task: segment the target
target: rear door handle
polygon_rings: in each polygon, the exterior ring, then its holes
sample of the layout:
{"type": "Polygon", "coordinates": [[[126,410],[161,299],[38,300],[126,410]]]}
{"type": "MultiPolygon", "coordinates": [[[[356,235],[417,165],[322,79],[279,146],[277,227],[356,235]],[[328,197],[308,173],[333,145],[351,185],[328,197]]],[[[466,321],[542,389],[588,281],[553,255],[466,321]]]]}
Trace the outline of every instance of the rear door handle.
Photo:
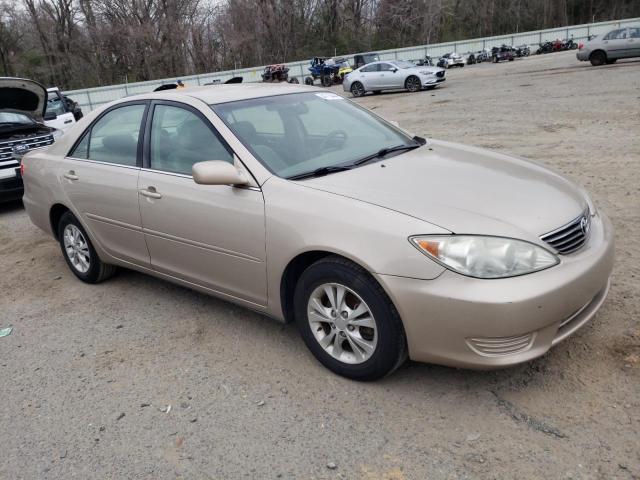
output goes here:
{"type": "Polygon", "coordinates": [[[155,199],[159,199],[162,198],[162,195],[156,191],[155,187],[150,186],[146,189],[140,189],[139,192],[143,196],[155,199]]]}
{"type": "Polygon", "coordinates": [[[71,170],[64,174],[63,175],[64,177],[70,180],[72,180],[74,181],[79,179],[80,178],[76,175],[74,170],[71,170]]]}
{"type": "Polygon", "coordinates": [[[72,123],[72,120],[67,120],[63,123],[67,124],[72,123]]]}

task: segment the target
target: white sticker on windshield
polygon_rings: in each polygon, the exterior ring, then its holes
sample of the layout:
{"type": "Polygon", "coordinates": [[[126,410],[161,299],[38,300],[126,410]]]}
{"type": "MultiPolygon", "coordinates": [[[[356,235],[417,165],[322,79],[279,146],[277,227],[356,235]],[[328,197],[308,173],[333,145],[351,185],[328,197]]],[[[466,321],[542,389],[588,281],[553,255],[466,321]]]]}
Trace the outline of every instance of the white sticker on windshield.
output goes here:
{"type": "Polygon", "coordinates": [[[320,93],[316,93],[316,97],[317,96],[326,100],[341,100],[344,98],[343,97],[334,93],[322,92],[320,93]]]}

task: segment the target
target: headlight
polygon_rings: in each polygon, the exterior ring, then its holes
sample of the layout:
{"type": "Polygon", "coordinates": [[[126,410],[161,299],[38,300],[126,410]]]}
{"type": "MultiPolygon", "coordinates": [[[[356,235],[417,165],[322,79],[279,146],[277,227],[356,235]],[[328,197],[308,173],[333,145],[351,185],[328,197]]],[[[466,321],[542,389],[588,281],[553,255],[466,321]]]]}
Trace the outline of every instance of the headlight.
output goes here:
{"type": "Polygon", "coordinates": [[[62,136],[64,132],[61,130],[57,129],[52,132],[52,137],[53,135],[54,140],[56,140],[62,136]]]}
{"type": "Polygon", "coordinates": [[[504,278],[527,274],[551,267],[559,263],[558,258],[550,252],[540,246],[524,241],[499,237],[464,235],[450,235],[446,236],[422,236],[410,237],[411,243],[423,253],[449,269],[467,276],[486,279],[504,278]]]}

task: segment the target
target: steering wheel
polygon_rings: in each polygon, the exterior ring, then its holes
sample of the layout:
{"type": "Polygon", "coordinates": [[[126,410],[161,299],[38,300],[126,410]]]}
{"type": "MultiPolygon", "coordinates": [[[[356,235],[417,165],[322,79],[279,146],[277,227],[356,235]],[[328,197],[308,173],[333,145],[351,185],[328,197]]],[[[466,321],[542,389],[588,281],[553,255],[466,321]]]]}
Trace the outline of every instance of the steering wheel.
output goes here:
{"type": "Polygon", "coordinates": [[[344,130],[334,130],[329,132],[322,142],[319,149],[321,152],[326,149],[330,151],[340,149],[344,144],[348,136],[344,130]],[[332,146],[332,141],[334,143],[332,146]]]}

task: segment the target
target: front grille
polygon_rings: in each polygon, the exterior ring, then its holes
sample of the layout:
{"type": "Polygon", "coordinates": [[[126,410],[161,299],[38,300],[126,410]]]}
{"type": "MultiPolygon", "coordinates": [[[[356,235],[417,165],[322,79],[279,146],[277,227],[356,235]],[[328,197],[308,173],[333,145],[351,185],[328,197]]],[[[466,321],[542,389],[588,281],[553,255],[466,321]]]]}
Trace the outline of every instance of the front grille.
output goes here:
{"type": "Polygon", "coordinates": [[[583,214],[578,217],[567,224],[551,232],[542,235],[540,239],[547,243],[561,254],[568,254],[577,250],[583,246],[588,238],[591,224],[591,217],[588,209],[583,214]]]}
{"type": "Polygon", "coordinates": [[[444,69],[443,71],[439,71],[436,73],[436,77],[440,78],[444,77],[445,73],[444,69]]]}
{"type": "Polygon", "coordinates": [[[16,145],[26,145],[29,151],[30,150],[47,146],[54,143],[53,134],[46,134],[44,135],[39,135],[31,137],[25,137],[13,140],[0,142],[0,168],[12,167],[18,164],[17,158],[14,154],[13,149],[16,145]]]}
{"type": "Polygon", "coordinates": [[[468,345],[477,353],[484,356],[499,356],[515,354],[527,350],[533,342],[534,334],[530,333],[525,335],[506,337],[495,337],[473,338],[467,338],[468,345]]]}

